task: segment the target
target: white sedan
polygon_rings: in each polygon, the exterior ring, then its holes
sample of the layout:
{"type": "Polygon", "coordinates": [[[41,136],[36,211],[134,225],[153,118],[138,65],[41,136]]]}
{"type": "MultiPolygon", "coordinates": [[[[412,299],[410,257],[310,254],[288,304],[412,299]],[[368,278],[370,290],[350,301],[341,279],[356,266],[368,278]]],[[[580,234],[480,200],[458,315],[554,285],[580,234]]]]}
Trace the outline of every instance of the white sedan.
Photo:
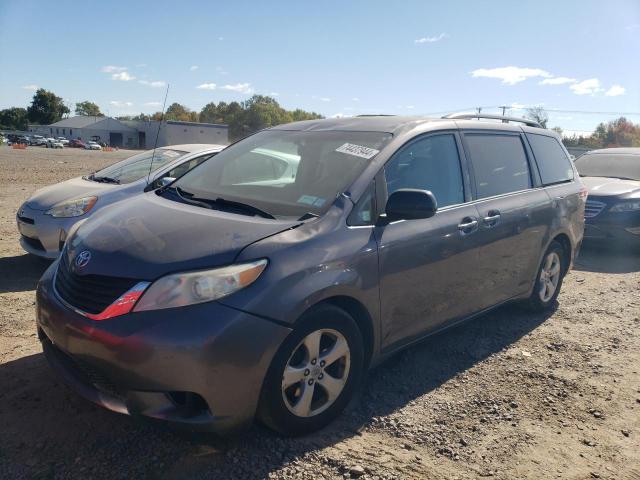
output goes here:
{"type": "Polygon", "coordinates": [[[46,142],[45,146],[48,148],[62,148],[64,147],[63,143],[58,140],[59,139],[51,138],[46,138],[46,142]]]}
{"type": "Polygon", "coordinates": [[[88,141],[85,145],[84,149],[95,150],[102,150],[102,147],[97,143],[93,141],[88,141]]]}

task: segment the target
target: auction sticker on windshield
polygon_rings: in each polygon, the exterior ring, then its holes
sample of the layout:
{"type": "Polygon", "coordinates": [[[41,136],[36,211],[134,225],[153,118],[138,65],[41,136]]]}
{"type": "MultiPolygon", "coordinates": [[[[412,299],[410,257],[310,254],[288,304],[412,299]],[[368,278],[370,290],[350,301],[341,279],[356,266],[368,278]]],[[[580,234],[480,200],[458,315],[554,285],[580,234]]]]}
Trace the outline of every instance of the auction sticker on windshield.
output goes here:
{"type": "Polygon", "coordinates": [[[370,159],[378,153],[379,153],[379,150],[367,147],[348,143],[346,143],[336,149],[336,153],[337,152],[343,153],[367,159],[370,159]]]}

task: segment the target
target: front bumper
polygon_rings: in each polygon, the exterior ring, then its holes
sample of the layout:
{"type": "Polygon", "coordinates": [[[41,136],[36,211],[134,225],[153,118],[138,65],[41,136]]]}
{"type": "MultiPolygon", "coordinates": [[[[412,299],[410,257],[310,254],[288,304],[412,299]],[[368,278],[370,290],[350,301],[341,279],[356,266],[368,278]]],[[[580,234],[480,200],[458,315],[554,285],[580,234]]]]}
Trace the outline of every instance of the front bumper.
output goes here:
{"type": "Polygon", "coordinates": [[[105,321],[92,321],[70,310],[59,301],[53,289],[53,274],[57,265],[55,261],[41,279],[37,291],[37,326],[46,356],[51,365],[71,387],[90,401],[116,412],[170,421],[193,430],[204,430],[224,433],[243,428],[251,423],[256,410],[263,381],[273,356],[290,329],[269,321],[214,302],[181,308],[128,314],[105,321]]]}
{"type": "Polygon", "coordinates": [[[613,213],[609,212],[605,212],[594,217],[585,219],[585,240],[608,241],[619,243],[640,244],[640,212],[613,213]]]}
{"type": "Polygon", "coordinates": [[[20,234],[20,244],[25,251],[31,254],[50,259],[55,259],[59,254],[63,244],[64,239],[72,226],[77,222],[87,217],[55,218],[45,214],[42,210],[34,210],[25,204],[21,207],[16,216],[17,227],[20,234]]]}

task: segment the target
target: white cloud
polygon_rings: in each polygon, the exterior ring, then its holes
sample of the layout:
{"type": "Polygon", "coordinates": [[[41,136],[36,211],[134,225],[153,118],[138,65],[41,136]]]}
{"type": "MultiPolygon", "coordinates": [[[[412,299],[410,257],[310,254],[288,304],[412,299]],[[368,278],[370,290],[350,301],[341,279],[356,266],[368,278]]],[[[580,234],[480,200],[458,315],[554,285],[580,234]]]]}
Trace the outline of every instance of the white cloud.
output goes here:
{"type": "Polygon", "coordinates": [[[162,105],[161,102],[153,101],[152,102],[148,102],[144,103],[144,106],[155,107],[159,107],[162,105]]]}
{"type": "Polygon", "coordinates": [[[331,102],[331,98],[325,97],[320,97],[319,99],[323,102],[331,102]]]}
{"type": "Polygon", "coordinates": [[[357,102],[361,100],[357,97],[353,97],[352,100],[353,101],[357,102]]]}
{"type": "Polygon", "coordinates": [[[127,70],[127,67],[109,65],[107,66],[103,66],[101,69],[102,72],[107,73],[116,73],[123,72],[127,70]]]}
{"type": "Polygon", "coordinates": [[[221,87],[220,88],[224,90],[233,91],[239,93],[248,95],[253,93],[253,89],[250,87],[250,83],[239,83],[235,84],[228,84],[221,87]]]}
{"type": "Polygon", "coordinates": [[[139,80],[139,84],[146,85],[151,87],[158,88],[166,86],[166,82],[164,81],[153,81],[143,80],[139,80]]]}
{"type": "Polygon", "coordinates": [[[429,37],[422,37],[414,40],[415,45],[416,44],[433,43],[443,40],[443,39],[448,37],[449,36],[445,33],[438,34],[440,35],[429,37]]]}
{"type": "Polygon", "coordinates": [[[408,105],[404,108],[412,110],[413,109],[415,108],[414,105],[408,105]]]}
{"type": "Polygon", "coordinates": [[[131,81],[135,79],[136,77],[131,75],[126,71],[122,71],[124,72],[117,73],[113,73],[111,77],[113,80],[124,81],[131,81]]]}
{"type": "Polygon", "coordinates": [[[146,63],[139,63],[141,64],[137,64],[136,67],[140,68],[144,68],[148,66],[146,63]]]}
{"type": "Polygon", "coordinates": [[[605,95],[607,96],[611,96],[611,97],[623,95],[627,92],[625,88],[621,86],[616,84],[617,85],[613,85],[610,89],[606,91],[605,95]]]}
{"type": "Polygon", "coordinates": [[[221,36],[219,37],[218,38],[219,41],[223,41],[224,39],[225,38],[221,36]]]}
{"type": "Polygon", "coordinates": [[[596,77],[591,79],[586,80],[570,85],[570,89],[577,95],[593,95],[604,90],[601,87],[600,81],[596,77]]]}
{"type": "Polygon", "coordinates": [[[504,85],[514,85],[529,78],[536,77],[540,77],[549,78],[553,76],[550,73],[544,70],[535,68],[527,68],[511,66],[503,67],[488,69],[483,68],[475,70],[471,72],[472,77],[477,78],[479,77],[500,79],[504,85]]]}
{"type": "Polygon", "coordinates": [[[31,91],[37,91],[39,88],[40,87],[34,84],[29,84],[27,85],[22,86],[22,90],[23,89],[31,91]]]}
{"type": "Polygon", "coordinates": [[[198,69],[200,67],[197,65],[192,65],[189,69],[190,71],[194,71],[198,69]]]}
{"type": "Polygon", "coordinates": [[[229,72],[224,69],[225,68],[220,67],[216,67],[216,71],[222,75],[227,75],[229,72]]]}
{"type": "Polygon", "coordinates": [[[268,95],[272,97],[276,97],[280,96],[280,93],[276,92],[270,92],[268,95]]]}
{"type": "Polygon", "coordinates": [[[214,83],[206,83],[199,85],[195,88],[202,90],[215,90],[216,88],[216,84],[214,83]]]}
{"type": "Polygon", "coordinates": [[[576,79],[567,77],[554,77],[550,78],[547,78],[538,83],[542,85],[561,85],[571,83],[576,83],[577,81],[576,79]]]}
{"type": "Polygon", "coordinates": [[[128,101],[124,101],[114,100],[109,102],[110,105],[116,107],[122,108],[123,107],[128,107],[133,106],[133,103],[128,101]]]}

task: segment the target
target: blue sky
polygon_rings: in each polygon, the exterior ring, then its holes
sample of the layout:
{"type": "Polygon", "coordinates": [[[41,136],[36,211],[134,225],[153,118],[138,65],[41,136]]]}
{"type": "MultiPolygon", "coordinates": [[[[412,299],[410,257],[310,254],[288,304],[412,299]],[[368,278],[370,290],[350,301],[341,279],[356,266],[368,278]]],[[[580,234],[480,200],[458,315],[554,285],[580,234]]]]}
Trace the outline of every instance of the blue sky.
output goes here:
{"type": "MultiPolygon", "coordinates": [[[[36,87],[50,89],[70,103],[91,99],[112,116],[160,110],[167,82],[170,86],[168,103],[176,101],[198,111],[208,102],[244,100],[254,93],[273,94],[284,107],[317,111],[327,116],[369,113],[429,114],[470,109],[477,106],[494,107],[504,104],[515,107],[510,113],[522,116],[521,106],[540,105],[552,111],[550,125],[584,132],[616,115],[576,113],[572,111],[640,113],[640,0],[584,1],[366,1],[280,2],[218,1],[60,1],[1,0],[0,5],[0,108],[28,105],[36,87]]],[[[640,115],[627,115],[631,119],[640,123],[640,115]]]]}

